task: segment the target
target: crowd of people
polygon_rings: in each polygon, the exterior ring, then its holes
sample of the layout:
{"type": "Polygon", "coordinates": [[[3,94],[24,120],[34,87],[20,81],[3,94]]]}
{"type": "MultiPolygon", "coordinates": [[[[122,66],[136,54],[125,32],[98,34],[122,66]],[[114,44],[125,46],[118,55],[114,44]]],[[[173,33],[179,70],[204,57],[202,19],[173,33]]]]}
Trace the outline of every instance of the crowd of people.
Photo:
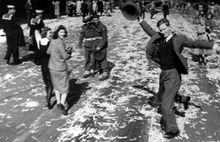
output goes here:
{"type": "Polygon", "coordinates": [[[66,2],[66,12],[68,15],[69,16],[82,16],[84,21],[84,18],[89,15],[94,15],[94,14],[102,16],[102,15],[111,16],[111,13],[113,13],[114,7],[114,0],[92,0],[88,1],[84,0],[70,0],[66,2]]]}
{"type": "MultiPolygon", "coordinates": [[[[160,32],[157,32],[144,20],[145,16],[143,16],[144,10],[141,13],[137,20],[142,28],[151,38],[146,48],[146,55],[150,63],[154,62],[161,68],[159,92],[153,97],[152,104],[158,107],[158,112],[162,114],[161,122],[161,126],[165,133],[165,138],[173,138],[179,135],[179,130],[176,122],[174,102],[182,103],[185,109],[188,109],[190,98],[191,97],[178,94],[181,84],[181,74],[188,74],[188,68],[186,60],[181,53],[185,47],[199,50],[200,51],[195,51],[201,59],[201,63],[205,63],[205,55],[215,53],[220,51],[220,45],[205,34],[211,33],[214,27],[211,19],[215,16],[211,11],[207,12],[207,17],[204,13],[203,8],[200,4],[196,15],[199,20],[198,29],[198,40],[193,40],[183,35],[173,33],[167,15],[169,15],[170,4],[164,1],[163,6],[164,17],[157,22],[157,26],[160,32]]],[[[48,109],[52,109],[51,98],[55,94],[58,109],[62,112],[63,115],[68,115],[68,105],[66,100],[69,92],[69,80],[67,60],[71,58],[72,48],[66,45],[65,39],[68,34],[66,27],[60,25],[53,31],[45,25],[42,18],[43,14],[43,10],[35,10],[35,15],[30,19],[29,24],[30,32],[29,36],[30,48],[34,53],[33,61],[36,65],[40,65],[45,86],[47,105],[48,109]]],[[[83,10],[84,1],[76,1],[76,15],[82,15],[84,24],[82,25],[79,38],[78,49],[84,49],[85,62],[83,78],[92,77],[97,74],[100,81],[108,79],[109,75],[107,64],[107,52],[108,44],[107,27],[98,19],[102,14],[103,10],[96,8],[102,0],[95,1],[91,1],[91,9],[85,14],[83,10]],[[82,7],[77,7],[77,5],[82,7]]],[[[20,46],[24,46],[25,42],[23,32],[21,28],[14,19],[14,15],[16,11],[14,5],[8,5],[8,12],[2,16],[1,25],[6,34],[7,42],[7,50],[5,58],[7,64],[12,65],[16,65],[22,63],[19,59],[18,48],[20,46]],[[10,56],[13,55],[13,62],[10,62],[10,56]]],[[[54,6],[59,8],[59,2],[54,0],[54,6]]],[[[144,2],[139,3],[140,10],[143,8],[144,2]]],[[[59,19],[60,14],[59,9],[55,13],[59,19]]],[[[111,10],[111,4],[108,5],[109,11],[111,10]]],[[[153,18],[152,13],[150,18],[153,18]]]]}

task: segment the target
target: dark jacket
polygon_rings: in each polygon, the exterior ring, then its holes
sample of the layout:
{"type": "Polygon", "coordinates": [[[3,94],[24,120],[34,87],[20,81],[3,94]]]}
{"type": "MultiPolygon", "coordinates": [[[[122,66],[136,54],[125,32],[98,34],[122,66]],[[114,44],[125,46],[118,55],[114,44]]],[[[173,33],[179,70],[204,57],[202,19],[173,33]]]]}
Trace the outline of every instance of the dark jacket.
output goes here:
{"type": "Polygon", "coordinates": [[[24,35],[23,33],[23,29],[21,27],[16,21],[13,14],[5,13],[7,14],[4,14],[0,20],[0,24],[2,27],[0,28],[3,28],[7,38],[13,39],[13,42],[11,43],[9,43],[17,46],[23,46],[25,43],[24,35]]]}
{"type": "MultiPolygon", "coordinates": [[[[172,39],[173,45],[173,49],[176,57],[175,59],[177,62],[177,69],[180,74],[188,74],[188,70],[187,59],[181,54],[183,50],[184,47],[193,48],[208,49],[212,49],[214,43],[202,40],[193,40],[188,38],[184,35],[176,34],[175,33],[172,39]]],[[[148,59],[152,59],[155,62],[159,64],[160,64],[159,51],[159,43],[156,41],[161,38],[161,35],[150,27],[145,21],[142,21],[140,24],[144,31],[151,37],[146,48],[146,56],[148,59]]]]}
{"type": "Polygon", "coordinates": [[[29,37],[30,35],[30,37],[34,35],[35,30],[39,30],[40,34],[42,29],[45,25],[42,19],[40,18],[32,18],[30,21],[29,25],[30,29],[29,37]]]}

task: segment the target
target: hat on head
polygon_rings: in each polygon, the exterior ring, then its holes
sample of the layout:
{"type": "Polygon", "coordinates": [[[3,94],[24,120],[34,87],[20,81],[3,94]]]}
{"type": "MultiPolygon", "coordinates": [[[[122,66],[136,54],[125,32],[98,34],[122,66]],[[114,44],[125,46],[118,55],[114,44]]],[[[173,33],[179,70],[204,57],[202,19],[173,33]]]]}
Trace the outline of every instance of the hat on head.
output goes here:
{"type": "Polygon", "coordinates": [[[34,11],[38,14],[42,14],[43,12],[43,10],[36,10],[34,11]]]}
{"type": "Polygon", "coordinates": [[[84,19],[83,22],[86,23],[91,21],[95,18],[99,19],[99,15],[95,14],[95,15],[90,16],[84,19]]]}
{"type": "Polygon", "coordinates": [[[16,7],[13,5],[7,5],[7,8],[10,9],[14,9],[16,7]]]}
{"type": "Polygon", "coordinates": [[[87,17],[82,21],[85,23],[86,23],[92,20],[94,18],[91,16],[87,17]]]}

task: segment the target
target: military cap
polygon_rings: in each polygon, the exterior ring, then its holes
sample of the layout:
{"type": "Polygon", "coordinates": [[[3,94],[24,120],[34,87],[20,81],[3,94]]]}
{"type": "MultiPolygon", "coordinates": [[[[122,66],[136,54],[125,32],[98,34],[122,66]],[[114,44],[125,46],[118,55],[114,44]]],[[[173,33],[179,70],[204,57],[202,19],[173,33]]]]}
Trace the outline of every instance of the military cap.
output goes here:
{"type": "Polygon", "coordinates": [[[7,8],[10,9],[14,9],[16,7],[13,5],[7,5],[7,8]]]}
{"type": "Polygon", "coordinates": [[[86,18],[82,21],[85,23],[86,23],[92,20],[93,18],[94,17],[90,16],[86,18]]]}
{"type": "Polygon", "coordinates": [[[95,14],[95,15],[90,16],[84,19],[83,22],[86,23],[91,21],[95,18],[98,18],[99,20],[99,15],[95,14]]]}
{"type": "Polygon", "coordinates": [[[35,13],[38,14],[42,14],[43,12],[43,10],[35,10],[35,13]]]}

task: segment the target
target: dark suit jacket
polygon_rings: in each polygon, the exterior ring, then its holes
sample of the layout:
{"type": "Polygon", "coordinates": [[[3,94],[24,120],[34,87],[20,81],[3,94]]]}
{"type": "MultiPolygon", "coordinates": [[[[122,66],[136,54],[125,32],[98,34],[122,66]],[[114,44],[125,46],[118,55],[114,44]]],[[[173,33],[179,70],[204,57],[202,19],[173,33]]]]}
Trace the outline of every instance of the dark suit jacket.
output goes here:
{"type": "MultiPolygon", "coordinates": [[[[175,56],[174,60],[176,61],[177,69],[180,74],[188,74],[188,67],[186,58],[181,54],[183,50],[184,47],[193,48],[208,49],[212,49],[214,43],[202,40],[193,40],[188,38],[184,35],[176,34],[175,33],[172,39],[173,44],[173,48],[175,55],[173,56],[175,56]]],[[[145,21],[142,21],[140,24],[144,31],[151,37],[146,48],[146,56],[148,59],[152,59],[155,62],[159,64],[160,64],[159,51],[159,43],[156,41],[161,38],[161,35],[150,27],[145,21]]]]}

